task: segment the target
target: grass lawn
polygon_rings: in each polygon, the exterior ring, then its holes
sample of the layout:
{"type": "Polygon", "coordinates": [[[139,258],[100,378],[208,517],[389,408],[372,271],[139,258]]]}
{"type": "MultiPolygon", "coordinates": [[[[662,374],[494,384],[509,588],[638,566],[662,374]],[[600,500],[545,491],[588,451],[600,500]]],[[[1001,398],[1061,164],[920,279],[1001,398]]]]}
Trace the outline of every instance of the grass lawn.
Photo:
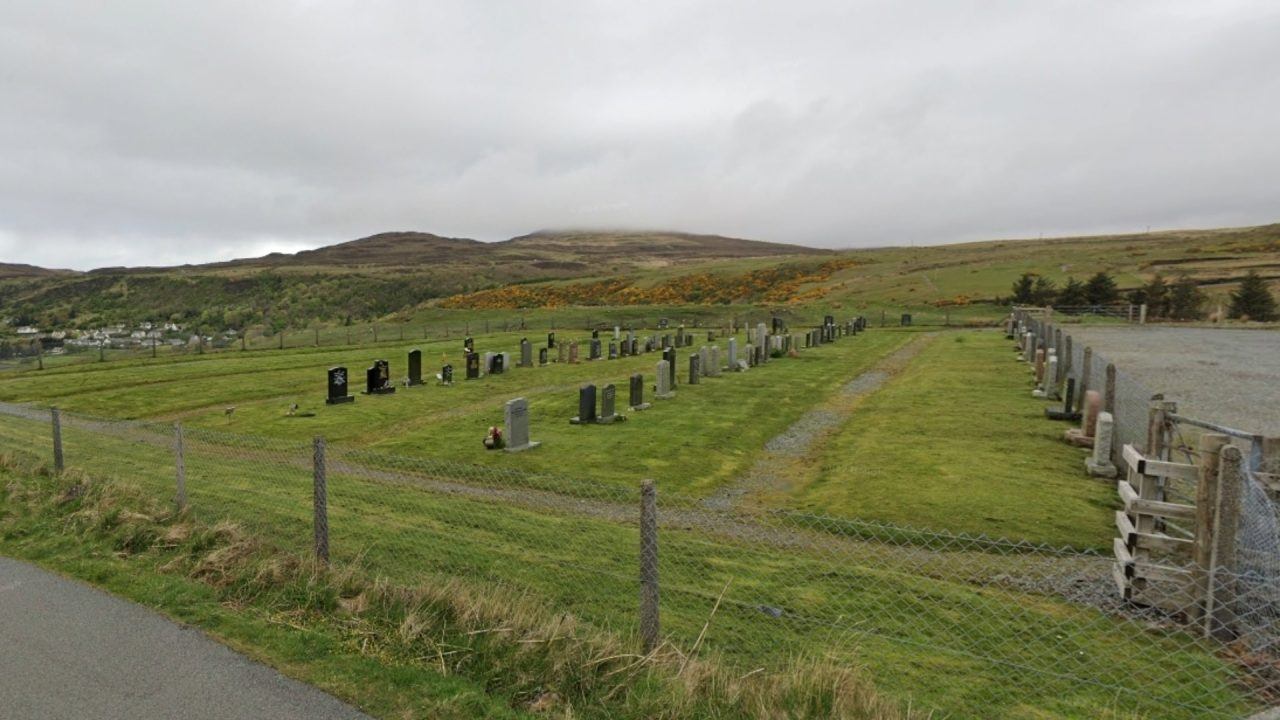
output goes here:
{"type": "MultiPolygon", "coordinates": [[[[689,649],[710,617],[712,621],[701,650],[742,668],[774,667],[792,657],[808,654],[867,670],[881,691],[917,706],[942,708],[950,717],[1069,718],[1128,717],[1133,708],[1155,717],[1203,717],[1169,703],[1190,703],[1236,712],[1248,705],[1234,687],[1230,667],[1177,634],[1145,631],[1051,597],[969,580],[964,573],[989,562],[993,574],[1036,558],[953,551],[924,571],[917,555],[878,544],[819,537],[818,548],[780,546],[703,528],[662,502],[672,516],[663,524],[661,558],[663,633],[681,648],[689,649]],[[1130,688],[1127,694],[1103,685],[1118,682],[1130,688]],[[725,597],[718,612],[711,611],[721,591],[725,597]],[[760,609],[784,608],[779,618],[760,609]]],[[[377,475],[341,469],[330,469],[329,502],[332,553],[335,561],[357,563],[397,581],[429,583],[455,577],[519,588],[544,607],[570,612],[597,627],[630,637],[636,625],[637,536],[632,509],[603,515],[581,508],[572,496],[553,502],[444,493],[376,480],[377,475]]],[[[196,516],[212,521],[225,516],[289,549],[305,552],[310,542],[311,480],[306,447],[241,448],[236,454],[203,442],[190,444],[187,463],[188,493],[196,516]]],[[[124,478],[163,499],[173,493],[173,468],[167,454],[139,444],[136,438],[109,438],[79,430],[67,432],[68,457],[88,458],[96,474],[124,478]]],[[[40,451],[45,424],[6,419],[0,422],[0,451],[40,451]]]]}
{"type": "Polygon", "coordinates": [[[849,421],[824,448],[814,480],[796,489],[792,503],[830,514],[1080,548],[1109,549],[1114,532],[1111,522],[1115,501],[1114,485],[1086,477],[1083,468],[1084,451],[1065,445],[1059,438],[1067,425],[1043,419],[1042,409],[1047,403],[1031,398],[1031,375],[1027,365],[1017,363],[1008,341],[997,331],[956,331],[943,334],[879,391],[866,398],[849,421]]]}
{"type": "MultiPolygon", "coordinates": [[[[331,365],[346,364],[354,386],[374,357],[391,359],[393,378],[404,374],[407,350],[422,347],[425,373],[433,375],[444,352],[462,375],[459,339],[381,348],[304,349],[254,353],[221,353],[175,361],[139,361],[24,373],[0,378],[1,400],[35,402],[105,417],[181,420],[189,426],[308,442],[319,434],[331,443],[397,454],[627,483],[651,476],[669,486],[700,492],[720,486],[748,466],[765,441],[783,430],[810,406],[908,340],[910,333],[876,330],[773,361],[744,373],[727,373],[687,386],[689,348],[677,350],[679,383],[674,400],[655,400],[652,388],[659,352],[612,360],[512,369],[503,374],[441,387],[402,388],[390,396],[358,396],[355,403],[332,406],[323,404],[325,372],[331,365]],[[567,421],[577,414],[577,387],[586,382],[616,385],[619,410],[625,411],[630,373],[644,373],[650,410],[630,414],[628,422],[605,426],[574,426],[567,421]],[[487,452],[480,443],[489,425],[502,425],[504,402],[521,395],[529,400],[532,436],[544,444],[534,451],[517,454],[487,452]],[[288,417],[285,410],[294,402],[313,417],[288,417]],[[224,409],[237,408],[228,422],[224,409]]],[[[477,339],[477,350],[517,350],[521,334],[507,333],[477,339]]],[[[559,342],[588,336],[560,331],[559,342]]],[[[717,338],[723,362],[727,361],[727,340],[717,338]]],[[[695,344],[707,342],[704,330],[695,344]]],[[[546,337],[528,335],[536,343],[546,337]]]]}

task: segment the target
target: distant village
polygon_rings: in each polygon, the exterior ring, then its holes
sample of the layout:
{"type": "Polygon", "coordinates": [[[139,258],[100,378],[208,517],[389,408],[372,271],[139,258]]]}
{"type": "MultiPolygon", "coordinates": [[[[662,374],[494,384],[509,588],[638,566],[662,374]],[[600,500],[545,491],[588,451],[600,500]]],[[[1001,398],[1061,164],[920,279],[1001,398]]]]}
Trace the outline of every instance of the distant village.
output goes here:
{"type": "Polygon", "coordinates": [[[216,347],[228,344],[240,337],[236,330],[228,330],[212,335],[203,335],[190,332],[181,324],[171,322],[163,323],[144,322],[132,327],[125,324],[117,324],[84,330],[47,329],[29,325],[13,326],[11,319],[0,320],[0,355],[4,350],[24,355],[36,349],[51,355],[74,352],[78,349],[124,349],[147,348],[154,346],[189,347],[207,346],[216,347]]]}

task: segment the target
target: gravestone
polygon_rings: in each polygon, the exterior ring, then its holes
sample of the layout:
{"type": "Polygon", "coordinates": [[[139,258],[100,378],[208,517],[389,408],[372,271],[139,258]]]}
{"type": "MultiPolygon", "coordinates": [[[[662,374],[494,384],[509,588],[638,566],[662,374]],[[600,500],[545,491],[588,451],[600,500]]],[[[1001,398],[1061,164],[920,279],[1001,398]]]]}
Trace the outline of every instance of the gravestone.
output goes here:
{"type": "Polygon", "coordinates": [[[767,362],[768,356],[769,339],[767,333],[767,326],[763,323],[757,324],[757,343],[758,353],[757,364],[763,364],[767,362]]]}
{"type": "Polygon", "coordinates": [[[902,313],[900,320],[900,325],[903,327],[908,327],[912,325],[912,315],[908,313],[902,313]]]}
{"type": "Polygon", "coordinates": [[[709,352],[708,364],[705,369],[707,375],[714,377],[719,377],[721,373],[720,356],[720,351],[718,346],[712,346],[709,352]]]}
{"type": "Polygon", "coordinates": [[[563,344],[559,344],[556,346],[557,354],[557,363],[564,363],[566,360],[566,346],[563,344]]]}
{"type": "Polygon", "coordinates": [[[700,370],[701,360],[700,355],[696,353],[692,353],[689,357],[689,370],[688,381],[690,385],[700,384],[700,370]]]}
{"type": "Polygon", "coordinates": [[[539,359],[538,357],[539,366],[546,366],[548,363],[548,349],[544,347],[539,349],[539,359]]]}
{"type": "Polygon", "coordinates": [[[643,374],[637,373],[630,376],[629,393],[629,406],[632,411],[641,411],[650,407],[649,403],[644,402],[644,389],[643,374]]]}
{"type": "Polygon", "coordinates": [[[670,370],[670,363],[666,360],[661,360],[656,365],[656,380],[655,397],[658,399],[670,399],[674,397],[675,393],[671,385],[670,379],[671,375],[670,370]]]}
{"type": "Polygon", "coordinates": [[[542,443],[530,441],[528,406],[526,398],[517,398],[507,402],[505,406],[504,419],[506,440],[505,451],[510,452],[518,452],[538,447],[542,443]]]}
{"type": "Polygon", "coordinates": [[[625,357],[629,355],[630,343],[627,339],[624,338],[617,343],[618,349],[618,357],[625,357]]]}
{"type": "Polygon", "coordinates": [[[547,336],[547,348],[555,348],[556,346],[555,332],[549,332],[547,336]]]}
{"type": "Polygon", "coordinates": [[[608,424],[625,420],[625,416],[616,413],[616,389],[614,384],[608,384],[601,390],[601,401],[600,414],[597,419],[597,423],[602,424],[608,424]]]}
{"type": "Polygon", "coordinates": [[[678,348],[682,348],[684,344],[684,334],[682,330],[676,333],[673,347],[678,348]]]}
{"type": "Polygon", "coordinates": [[[633,356],[637,354],[638,346],[638,340],[633,337],[629,341],[629,354],[633,356]]]}
{"type": "Polygon", "coordinates": [[[662,336],[661,345],[664,348],[673,347],[671,335],[670,334],[666,334],[662,336]]]}
{"type": "Polygon", "coordinates": [[[512,360],[512,354],[509,352],[502,352],[501,354],[503,361],[503,368],[506,369],[513,367],[512,360]]]}
{"type": "Polygon", "coordinates": [[[610,341],[608,349],[608,359],[613,360],[618,359],[619,355],[618,341],[610,341]]]}
{"type": "Polygon", "coordinates": [[[772,334],[777,335],[781,335],[783,331],[784,327],[782,319],[774,315],[771,319],[772,334]]]}
{"type": "Polygon", "coordinates": [[[736,371],[738,366],[737,345],[737,339],[734,337],[729,337],[727,344],[727,357],[728,365],[731,371],[736,371]]]}
{"type": "Polygon", "coordinates": [[[530,367],[533,365],[532,352],[532,346],[527,338],[522,338],[520,342],[520,367],[530,367]]]}
{"type": "Polygon", "coordinates": [[[1046,352],[1043,348],[1035,350],[1034,361],[1034,377],[1037,385],[1043,383],[1045,370],[1046,352]]]}
{"type": "Polygon", "coordinates": [[[1064,439],[1070,444],[1080,447],[1092,447],[1094,443],[1094,434],[1096,430],[1097,419],[1102,407],[1102,401],[1101,394],[1095,390],[1086,390],[1084,394],[1081,423],[1081,428],[1069,429],[1064,434],[1064,439]]]}
{"type": "Polygon", "coordinates": [[[445,364],[441,369],[439,377],[441,384],[446,385],[451,385],[453,381],[453,366],[450,364],[445,364]]]}
{"type": "Polygon", "coordinates": [[[354,401],[354,396],[348,394],[348,376],[346,367],[339,366],[328,369],[326,403],[331,405],[345,403],[354,401]]]}
{"type": "Polygon", "coordinates": [[[597,360],[601,358],[601,341],[597,338],[593,338],[590,343],[589,355],[588,360],[597,360]]]}
{"type": "Polygon", "coordinates": [[[597,329],[593,329],[592,331],[591,338],[594,339],[599,339],[599,330],[597,329]]]}
{"type": "Polygon", "coordinates": [[[420,349],[414,349],[408,353],[408,386],[416,386],[422,384],[421,364],[421,358],[422,354],[420,349]]]}
{"type": "Polygon", "coordinates": [[[658,323],[658,329],[667,329],[669,325],[669,320],[666,318],[659,318],[658,323]]]}
{"type": "Polygon", "coordinates": [[[366,372],[366,389],[365,394],[390,394],[395,392],[396,388],[390,382],[389,363],[384,360],[377,360],[366,372]]]}
{"type": "Polygon", "coordinates": [[[710,352],[708,347],[704,345],[700,347],[698,354],[700,358],[700,370],[702,376],[712,376],[711,369],[710,352]]]}
{"type": "Polygon", "coordinates": [[[580,386],[578,415],[570,420],[571,424],[590,424],[595,422],[596,418],[596,387],[593,383],[580,386]]]}
{"type": "Polygon", "coordinates": [[[1095,426],[1093,450],[1091,454],[1085,461],[1086,470],[1091,477],[1115,478],[1118,473],[1117,468],[1111,463],[1111,454],[1114,431],[1114,418],[1110,412],[1100,412],[1095,426]]]}
{"type": "Polygon", "coordinates": [[[466,351],[470,352],[474,352],[474,340],[471,336],[467,336],[464,340],[464,347],[466,351]]]}
{"type": "Polygon", "coordinates": [[[613,340],[617,341],[621,339],[621,328],[615,325],[613,329],[613,340]]]}
{"type": "Polygon", "coordinates": [[[569,351],[568,364],[577,364],[579,361],[578,356],[579,354],[578,341],[572,341],[569,345],[569,351]]]}
{"type": "Polygon", "coordinates": [[[474,352],[468,352],[465,356],[465,365],[466,369],[465,376],[466,380],[477,379],[480,377],[481,369],[481,360],[479,355],[474,352]]]}
{"type": "Polygon", "coordinates": [[[505,366],[505,353],[493,353],[490,361],[489,374],[494,375],[503,373],[505,366]]]}
{"type": "Polygon", "coordinates": [[[674,348],[666,348],[663,353],[663,359],[668,362],[668,376],[669,384],[673,389],[677,384],[676,372],[677,364],[677,356],[674,348]]]}

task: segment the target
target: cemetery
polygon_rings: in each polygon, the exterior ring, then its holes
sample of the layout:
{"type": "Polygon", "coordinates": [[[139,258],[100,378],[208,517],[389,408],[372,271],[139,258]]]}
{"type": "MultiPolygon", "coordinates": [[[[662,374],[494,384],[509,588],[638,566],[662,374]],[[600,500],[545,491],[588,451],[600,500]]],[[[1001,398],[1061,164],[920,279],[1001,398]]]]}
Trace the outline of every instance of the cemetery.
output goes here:
{"type": "MultiPolygon", "coordinates": [[[[615,532],[641,480],[656,479],[663,539],[663,633],[695,638],[718,594],[737,604],[719,614],[709,647],[747,665],[786,653],[817,650],[867,668],[883,691],[981,716],[980,708],[1035,707],[1054,717],[1111,703],[1117,673],[1141,683],[1183,672],[1223,678],[1233,670],[1201,647],[1168,646],[1099,611],[1124,600],[1109,581],[1045,595],[998,579],[1025,575],[1052,585],[1111,559],[1120,464],[1096,450],[1109,422],[1096,388],[1049,382],[1063,365],[1057,355],[1020,337],[1015,354],[1002,331],[872,326],[830,315],[803,325],[766,320],[711,328],[556,328],[543,340],[529,329],[407,342],[403,346],[323,348],[50,371],[40,386],[0,378],[0,401],[56,404],[69,414],[182,425],[187,452],[188,480],[189,502],[234,513],[246,502],[260,512],[244,521],[272,533],[306,526],[309,494],[308,452],[283,466],[227,455],[214,432],[285,450],[324,437],[330,458],[329,523],[335,558],[355,558],[393,578],[412,578],[427,564],[467,574],[473,566],[544,594],[605,627],[633,612],[634,580],[589,569],[630,555],[636,539],[615,532]],[[1022,637],[1018,660],[1046,669],[1059,662],[1052,639],[1038,640],[1041,632],[1070,636],[1089,661],[1072,665],[1070,683],[1047,682],[1037,673],[1005,672],[990,659],[1008,656],[1008,637],[1022,637]],[[829,646],[822,631],[777,623],[796,614],[824,618],[855,617],[880,628],[853,645],[829,646]],[[364,386],[348,387],[349,368],[367,368],[364,386]],[[402,487],[442,482],[452,489],[441,494],[402,487]],[[727,518],[759,518],[735,530],[717,529],[727,518]],[[253,482],[264,466],[279,479],[268,487],[253,482]],[[1008,538],[1015,544],[985,546],[974,538],[1008,538]],[[819,533],[821,553],[802,550],[819,533]],[[575,515],[557,508],[571,497],[575,515]],[[963,535],[935,536],[932,527],[963,535]]],[[[1173,685],[1160,701],[1243,708],[1250,702],[1227,682],[1213,690],[1173,685]]],[[[141,471],[131,452],[103,470],[128,468],[137,481],[165,483],[172,467],[141,471]]],[[[112,441],[73,429],[69,448],[96,444],[102,458],[118,457],[112,441]]],[[[0,423],[0,442],[19,440],[32,431],[0,423]]]]}

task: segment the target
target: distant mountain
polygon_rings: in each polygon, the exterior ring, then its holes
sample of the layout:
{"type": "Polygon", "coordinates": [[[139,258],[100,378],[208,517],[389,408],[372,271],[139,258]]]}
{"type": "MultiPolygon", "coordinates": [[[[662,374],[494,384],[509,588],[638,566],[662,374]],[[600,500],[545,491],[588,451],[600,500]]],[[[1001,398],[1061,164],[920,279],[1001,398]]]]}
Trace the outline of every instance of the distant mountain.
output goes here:
{"type": "Polygon", "coordinates": [[[0,262],[0,279],[49,277],[48,276],[75,274],[75,271],[65,270],[48,269],[27,264],[7,263],[0,262]]]}
{"type": "Polygon", "coordinates": [[[235,267],[325,267],[412,266],[495,261],[510,263],[526,262],[545,270],[588,269],[593,262],[630,263],[649,265],[691,260],[765,257],[782,255],[825,254],[831,252],[807,247],[719,236],[669,232],[630,231],[544,230],[499,242],[487,243],[465,238],[450,238],[422,232],[387,232],[338,244],[292,254],[274,253],[258,258],[242,259],[194,267],[230,268],[235,267]]]}
{"type": "Polygon", "coordinates": [[[168,267],[102,268],[81,274],[17,265],[0,265],[0,280],[7,284],[0,296],[0,315],[51,327],[91,327],[105,323],[175,319],[219,328],[303,326],[314,321],[355,321],[384,316],[436,298],[509,284],[619,274],[698,261],[825,255],[831,251],[728,237],[670,232],[602,231],[543,231],[492,243],[420,232],[387,232],[312,250],[205,264],[168,267]]]}

